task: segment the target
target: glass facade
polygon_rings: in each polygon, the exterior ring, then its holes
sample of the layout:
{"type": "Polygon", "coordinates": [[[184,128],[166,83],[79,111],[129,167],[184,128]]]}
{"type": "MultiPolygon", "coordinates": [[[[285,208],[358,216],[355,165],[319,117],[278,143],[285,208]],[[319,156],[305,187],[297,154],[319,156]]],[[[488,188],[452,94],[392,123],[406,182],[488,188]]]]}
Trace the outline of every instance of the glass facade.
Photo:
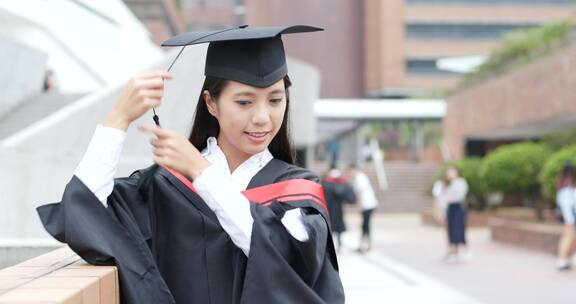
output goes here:
{"type": "Polygon", "coordinates": [[[527,28],[539,25],[535,23],[529,24],[527,23],[499,24],[477,23],[479,24],[470,23],[419,23],[408,23],[406,26],[406,37],[409,39],[453,39],[457,40],[466,39],[500,39],[507,33],[511,31],[523,28],[527,28]]]}
{"type": "Polygon", "coordinates": [[[428,58],[424,59],[418,58],[408,58],[405,63],[406,65],[406,73],[410,75],[420,75],[418,76],[427,75],[431,76],[436,75],[442,76],[453,75],[460,75],[459,73],[443,70],[438,69],[436,65],[437,58],[428,58]]]}

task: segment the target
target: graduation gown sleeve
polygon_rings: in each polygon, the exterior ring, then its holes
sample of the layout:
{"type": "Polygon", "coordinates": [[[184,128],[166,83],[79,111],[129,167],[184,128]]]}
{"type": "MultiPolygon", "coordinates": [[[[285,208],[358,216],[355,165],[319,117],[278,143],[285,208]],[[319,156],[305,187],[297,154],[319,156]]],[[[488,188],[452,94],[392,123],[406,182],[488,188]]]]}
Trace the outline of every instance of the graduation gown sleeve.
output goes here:
{"type": "Polygon", "coordinates": [[[115,180],[114,190],[108,200],[108,208],[105,208],[97,198],[75,175],[66,186],[61,202],[41,206],[37,208],[41,220],[47,231],[58,240],[67,244],[86,261],[95,265],[116,265],[119,269],[122,302],[133,303],[175,303],[173,298],[156,265],[148,243],[151,235],[150,216],[148,205],[138,194],[137,187],[141,173],[137,171],[129,177],[115,180]]]}
{"type": "MultiPolygon", "coordinates": [[[[274,199],[270,205],[252,204],[252,211],[254,222],[252,233],[251,246],[246,269],[242,303],[344,303],[344,292],[338,272],[337,261],[325,210],[317,203],[302,196],[295,195],[302,198],[286,202],[280,202],[281,198],[274,199]],[[303,242],[299,241],[292,236],[281,223],[282,217],[286,211],[294,208],[300,208],[303,215],[303,220],[308,231],[309,239],[303,242]]],[[[275,182],[297,179],[311,180],[318,183],[318,178],[307,170],[286,164],[284,169],[276,168],[276,172],[284,171],[275,182]]],[[[283,166],[278,164],[268,167],[272,168],[283,166]]]]}

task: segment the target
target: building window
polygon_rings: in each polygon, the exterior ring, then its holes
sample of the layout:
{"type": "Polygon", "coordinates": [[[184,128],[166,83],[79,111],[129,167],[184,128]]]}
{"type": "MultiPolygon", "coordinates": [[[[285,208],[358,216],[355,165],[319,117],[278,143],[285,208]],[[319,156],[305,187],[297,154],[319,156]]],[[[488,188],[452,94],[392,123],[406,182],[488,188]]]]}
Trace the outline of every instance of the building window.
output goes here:
{"type": "Polygon", "coordinates": [[[438,69],[436,65],[437,58],[436,60],[435,58],[421,59],[410,58],[406,60],[406,70],[407,74],[412,75],[428,75],[432,76],[436,75],[441,76],[458,75],[462,75],[455,72],[443,70],[438,69]]]}
{"type": "Polygon", "coordinates": [[[406,35],[408,39],[500,39],[507,33],[514,30],[538,26],[536,23],[530,23],[498,24],[492,24],[452,23],[419,23],[408,23],[406,26],[406,35]]]}

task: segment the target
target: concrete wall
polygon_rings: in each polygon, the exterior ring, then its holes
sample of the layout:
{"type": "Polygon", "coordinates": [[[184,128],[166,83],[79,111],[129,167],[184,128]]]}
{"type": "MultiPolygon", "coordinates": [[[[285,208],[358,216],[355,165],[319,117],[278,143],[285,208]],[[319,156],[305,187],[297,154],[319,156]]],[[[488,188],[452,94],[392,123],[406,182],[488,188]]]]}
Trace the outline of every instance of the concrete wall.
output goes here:
{"type": "Polygon", "coordinates": [[[38,94],[42,91],[45,73],[45,66],[47,59],[47,54],[38,50],[33,49],[6,39],[0,35],[0,65],[1,69],[0,76],[0,83],[2,88],[0,91],[0,118],[26,99],[38,94]]]}
{"type": "Polygon", "coordinates": [[[306,63],[289,57],[288,62],[288,73],[293,84],[290,90],[290,99],[291,133],[295,147],[301,148],[314,145],[317,141],[316,134],[316,120],[314,114],[314,103],[318,100],[320,92],[320,84],[321,82],[319,70],[306,63]]]}

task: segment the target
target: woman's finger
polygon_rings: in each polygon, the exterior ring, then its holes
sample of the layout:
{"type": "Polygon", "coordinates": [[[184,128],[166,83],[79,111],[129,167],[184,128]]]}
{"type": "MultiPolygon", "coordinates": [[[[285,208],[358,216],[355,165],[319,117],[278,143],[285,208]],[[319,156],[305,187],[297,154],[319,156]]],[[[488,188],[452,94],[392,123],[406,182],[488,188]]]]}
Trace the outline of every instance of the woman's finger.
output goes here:
{"type": "Polygon", "coordinates": [[[157,71],[152,71],[143,73],[136,76],[135,78],[140,79],[146,79],[159,77],[165,79],[172,79],[172,75],[166,71],[156,70],[157,71]]]}
{"type": "Polygon", "coordinates": [[[145,98],[161,99],[163,97],[164,91],[163,89],[143,89],[138,91],[138,96],[145,98]]]}
{"type": "Polygon", "coordinates": [[[160,89],[164,87],[164,79],[159,77],[157,77],[153,78],[139,79],[134,82],[134,87],[135,87],[139,89],[160,89]]]}
{"type": "Polygon", "coordinates": [[[142,124],[144,125],[139,125],[138,128],[140,131],[156,135],[159,140],[161,140],[165,138],[173,136],[173,133],[170,131],[151,124],[142,124]]]}
{"type": "Polygon", "coordinates": [[[138,129],[143,132],[152,134],[156,135],[156,130],[159,129],[157,126],[149,124],[141,124],[143,125],[138,125],[138,129]]]}
{"type": "Polygon", "coordinates": [[[158,107],[161,103],[161,100],[156,98],[145,98],[142,102],[142,103],[147,109],[154,108],[158,107]]]}
{"type": "Polygon", "coordinates": [[[152,150],[152,152],[155,156],[160,157],[165,157],[166,155],[166,151],[164,149],[160,148],[156,148],[152,150]]]}
{"type": "Polygon", "coordinates": [[[149,108],[156,108],[161,105],[162,101],[161,99],[155,98],[149,98],[147,97],[142,101],[143,105],[149,108]]]}
{"type": "Polygon", "coordinates": [[[158,138],[154,138],[154,137],[150,139],[150,143],[153,147],[158,148],[162,147],[163,146],[162,144],[162,140],[161,142],[158,138]]]}

